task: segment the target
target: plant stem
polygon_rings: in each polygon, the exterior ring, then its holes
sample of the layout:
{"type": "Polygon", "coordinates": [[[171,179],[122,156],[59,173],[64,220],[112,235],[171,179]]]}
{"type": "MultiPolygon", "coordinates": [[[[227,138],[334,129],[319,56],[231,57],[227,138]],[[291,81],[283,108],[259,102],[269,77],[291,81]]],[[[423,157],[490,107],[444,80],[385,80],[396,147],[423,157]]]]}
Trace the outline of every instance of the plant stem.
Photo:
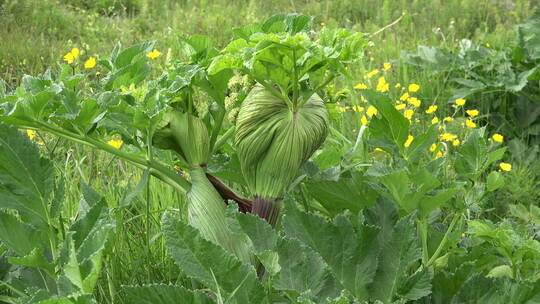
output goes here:
{"type": "Polygon", "coordinates": [[[426,266],[430,266],[439,256],[441,253],[444,246],[445,246],[449,236],[458,220],[460,218],[460,214],[454,214],[454,216],[445,234],[438,247],[431,258],[430,258],[426,264],[426,266]]]}
{"type": "Polygon", "coordinates": [[[235,127],[233,126],[234,127],[229,128],[215,143],[212,150],[212,154],[214,154],[215,151],[223,145],[224,145],[227,140],[232,136],[234,135],[235,127]]]}
{"type": "Polygon", "coordinates": [[[264,219],[273,227],[275,227],[280,211],[280,203],[281,199],[277,198],[278,199],[266,199],[255,195],[253,201],[253,205],[251,213],[260,217],[264,219]]]}
{"type": "Polygon", "coordinates": [[[418,229],[419,231],[422,244],[422,249],[423,253],[422,258],[422,262],[425,266],[426,265],[429,259],[429,255],[427,242],[428,232],[427,226],[427,222],[425,218],[423,218],[418,220],[418,229]]]}

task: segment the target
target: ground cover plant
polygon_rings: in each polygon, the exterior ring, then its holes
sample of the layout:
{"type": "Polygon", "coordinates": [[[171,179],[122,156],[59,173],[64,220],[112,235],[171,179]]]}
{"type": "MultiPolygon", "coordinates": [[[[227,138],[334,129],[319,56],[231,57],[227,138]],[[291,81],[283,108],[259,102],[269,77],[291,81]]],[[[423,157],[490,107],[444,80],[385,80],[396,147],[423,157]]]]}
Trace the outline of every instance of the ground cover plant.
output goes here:
{"type": "MultiPolygon", "coordinates": [[[[540,301],[540,244],[538,240],[538,193],[536,120],[538,83],[537,61],[539,25],[537,12],[516,27],[515,43],[509,49],[464,45],[457,56],[442,47],[420,47],[418,54],[403,53],[401,60],[372,61],[373,35],[347,28],[321,25],[313,16],[283,13],[233,29],[223,45],[204,35],[181,35],[177,50],[167,52],[154,40],[125,47],[118,42],[108,55],[97,56],[75,46],[66,49],[57,67],[0,84],[0,301],[7,303],[535,303],[540,301]],[[517,126],[514,115],[521,110],[531,117],[517,126]],[[509,185],[531,189],[526,195],[509,185]],[[506,97],[502,105],[494,93],[506,97]]],[[[140,14],[138,5],[128,1],[83,8],[111,18],[120,8],[128,14],[140,14]]]]}

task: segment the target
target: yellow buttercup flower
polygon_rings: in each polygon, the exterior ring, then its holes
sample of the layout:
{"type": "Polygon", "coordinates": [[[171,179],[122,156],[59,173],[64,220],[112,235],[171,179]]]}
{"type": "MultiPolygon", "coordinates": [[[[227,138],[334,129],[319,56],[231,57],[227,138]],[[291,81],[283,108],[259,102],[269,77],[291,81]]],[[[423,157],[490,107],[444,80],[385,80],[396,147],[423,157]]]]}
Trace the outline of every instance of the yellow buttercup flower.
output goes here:
{"type": "Polygon", "coordinates": [[[384,77],[380,77],[378,80],[377,87],[376,85],[376,90],[380,92],[385,92],[389,90],[389,85],[386,81],[384,77]]]}
{"type": "Polygon", "coordinates": [[[384,63],[383,64],[384,70],[387,71],[391,69],[391,63],[386,62],[384,63]]]}
{"type": "Polygon", "coordinates": [[[409,94],[410,93],[406,92],[400,97],[400,101],[405,101],[409,98],[409,94]]]}
{"type": "Polygon", "coordinates": [[[118,149],[123,145],[123,141],[121,140],[110,140],[106,143],[113,147],[117,149],[118,149]]]}
{"type": "Polygon", "coordinates": [[[448,116],[444,118],[445,123],[446,122],[450,122],[453,121],[453,118],[448,116]]]}
{"type": "Polygon", "coordinates": [[[410,84],[408,87],[408,91],[410,92],[414,92],[413,93],[418,91],[420,88],[421,87],[417,84],[410,84]]]}
{"type": "Polygon", "coordinates": [[[437,144],[434,143],[430,146],[429,150],[430,152],[434,152],[436,149],[437,148],[437,144]]]}
{"type": "Polygon", "coordinates": [[[479,111],[477,110],[467,110],[466,113],[471,117],[475,117],[479,115],[479,111]]]}
{"type": "Polygon", "coordinates": [[[377,110],[374,106],[369,106],[366,113],[370,118],[375,115],[377,115],[378,111],[377,110]]]}
{"type": "Polygon", "coordinates": [[[457,106],[461,106],[465,105],[466,101],[467,100],[463,99],[459,98],[461,99],[457,99],[456,98],[455,103],[457,106]]]}
{"type": "Polygon", "coordinates": [[[150,52],[146,54],[147,57],[151,59],[155,59],[161,56],[162,54],[162,53],[155,49],[150,52]]]}
{"type": "Polygon", "coordinates": [[[436,105],[433,105],[429,106],[427,110],[426,109],[425,113],[430,114],[434,113],[438,108],[438,106],[436,105]]]}
{"type": "Polygon", "coordinates": [[[452,141],[456,139],[457,139],[457,135],[456,135],[449,133],[444,133],[440,135],[440,139],[444,141],[448,141],[446,142],[452,141]]]}
{"type": "Polygon", "coordinates": [[[380,72],[378,69],[375,69],[371,71],[366,75],[366,78],[370,78],[376,75],[380,72]]]}
{"type": "Polygon", "coordinates": [[[492,138],[495,142],[502,143],[504,139],[503,135],[496,133],[492,135],[492,138]]]}
{"type": "Polygon", "coordinates": [[[432,124],[437,124],[439,121],[440,120],[436,117],[434,117],[431,121],[432,124]]]}
{"type": "Polygon", "coordinates": [[[377,148],[376,146],[375,151],[384,152],[384,150],[378,147],[377,148]]]}
{"type": "Polygon", "coordinates": [[[437,153],[436,157],[434,158],[437,159],[441,157],[445,155],[444,154],[443,152],[439,150],[437,153]]]}
{"type": "Polygon", "coordinates": [[[365,115],[362,115],[361,120],[361,122],[362,126],[366,126],[368,123],[368,121],[365,115]]]}
{"type": "Polygon", "coordinates": [[[79,56],[79,50],[78,48],[73,48],[71,51],[71,53],[75,59],[76,58],[79,56]]]}
{"type": "Polygon", "coordinates": [[[346,112],[346,108],[345,107],[341,107],[340,106],[336,107],[337,110],[342,113],[346,112]]]}
{"type": "Polygon", "coordinates": [[[358,84],[353,88],[358,89],[367,89],[368,87],[367,85],[363,83],[360,83],[358,84]]]}
{"type": "Polygon", "coordinates": [[[452,145],[455,146],[459,146],[461,142],[460,141],[459,139],[454,139],[456,140],[452,141],[452,145]]]}
{"type": "Polygon", "coordinates": [[[468,119],[465,121],[465,125],[469,128],[475,128],[476,126],[476,122],[475,124],[472,120],[468,119]]]}
{"type": "Polygon", "coordinates": [[[363,103],[367,102],[367,100],[362,94],[360,97],[361,102],[365,102],[363,103]]]}
{"type": "Polygon", "coordinates": [[[410,118],[411,120],[414,114],[414,110],[410,109],[409,109],[405,111],[403,115],[405,115],[403,116],[410,120],[410,118]]]}
{"type": "Polygon", "coordinates": [[[396,83],[395,86],[395,88],[400,88],[401,86],[401,84],[400,83],[396,83]]]}
{"type": "Polygon", "coordinates": [[[27,134],[30,140],[34,140],[36,138],[37,134],[35,130],[27,130],[27,134]]]}
{"type": "Polygon", "coordinates": [[[404,144],[404,148],[405,146],[406,148],[410,147],[411,144],[414,139],[414,137],[412,135],[408,135],[408,137],[404,144]]]}
{"type": "Polygon", "coordinates": [[[501,170],[506,171],[507,171],[507,172],[512,170],[512,165],[508,163],[503,162],[502,161],[499,165],[501,169],[501,170]]]}
{"type": "Polygon", "coordinates": [[[421,103],[421,102],[418,98],[414,97],[410,97],[409,99],[408,97],[408,102],[415,107],[420,107],[421,103]]]}
{"type": "Polygon", "coordinates": [[[87,61],[85,62],[84,66],[86,69],[90,69],[95,67],[96,65],[96,59],[93,57],[89,57],[87,61]]]}
{"type": "Polygon", "coordinates": [[[405,109],[406,105],[404,104],[400,104],[395,106],[396,110],[401,110],[405,109]]]}
{"type": "Polygon", "coordinates": [[[364,111],[364,107],[359,106],[355,105],[352,107],[352,109],[353,111],[358,112],[362,112],[364,111]]]}
{"type": "Polygon", "coordinates": [[[71,52],[66,54],[65,54],[63,58],[63,60],[67,62],[68,64],[72,64],[73,63],[75,58],[74,57],[72,53],[71,52]]]}

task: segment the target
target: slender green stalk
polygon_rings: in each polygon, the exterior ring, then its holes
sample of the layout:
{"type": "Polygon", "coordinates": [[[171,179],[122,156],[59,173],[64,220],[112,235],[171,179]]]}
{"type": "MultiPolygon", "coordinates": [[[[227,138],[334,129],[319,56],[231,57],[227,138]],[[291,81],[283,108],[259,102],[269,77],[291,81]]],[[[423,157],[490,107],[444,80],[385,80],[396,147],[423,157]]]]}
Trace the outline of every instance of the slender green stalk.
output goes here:
{"type": "Polygon", "coordinates": [[[441,253],[444,246],[445,246],[449,236],[458,220],[460,218],[460,214],[455,214],[445,234],[438,247],[431,258],[430,258],[426,264],[426,266],[430,266],[439,256],[441,253]]]}
{"type": "Polygon", "coordinates": [[[422,258],[422,262],[425,266],[426,265],[429,259],[429,255],[427,242],[428,232],[427,226],[427,222],[425,218],[421,218],[423,219],[419,219],[417,223],[420,236],[422,244],[422,249],[423,253],[422,258]]]}
{"type": "Polygon", "coordinates": [[[235,128],[234,126],[230,128],[216,141],[216,142],[213,147],[212,154],[218,149],[225,144],[226,141],[234,135],[235,128]]]}

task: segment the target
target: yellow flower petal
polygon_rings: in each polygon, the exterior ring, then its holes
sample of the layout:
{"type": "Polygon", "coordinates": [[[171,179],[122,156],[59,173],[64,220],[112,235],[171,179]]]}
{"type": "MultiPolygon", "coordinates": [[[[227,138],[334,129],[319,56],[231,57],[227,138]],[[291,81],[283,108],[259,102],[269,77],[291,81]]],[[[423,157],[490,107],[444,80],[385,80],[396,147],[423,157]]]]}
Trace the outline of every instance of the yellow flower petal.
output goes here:
{"type": "Polygon", "coordinates": [[[415,97],[411,97],[407,99],[409,103],[415,107],[420,107],[421,105],[421,101],[417,98],[415,97]]]}
{"type": "Polygon", "coordinates": [[[467,100],[463,99],[459,98],[461,99],[457,99],[456,98],[455,103],[457,106],[461,106],[465,105],[466,101],[467,100]]]}
{"type": "Polygon", "coordinates": [[[432,124],[437,124],[439,121],[440,120],[436,117],[434,117],[431,121],[432,124]]]}
{"type": "Polygon", "coordinates": [[[369,106],[366,113],[370,118],[375,115],[377,115],[378,111],[377,110],[374,106],[369,106]]]}
{"type": "Polygon", "coordinates": [[[503,135],[496,133],[492,135],[492,138],[495,142],[502,143],[504,139],[503,135]]]}
{"type": "Polygon", "coordinates": [[[437,144],[434,143],[430,146],[429,150],[430,152],[434,152],[436,149],[437,148],[437,144]]]}
{"type": "Polygon", "coordinates": [[[476,126],[476,122],[475,124],[472,120],[468,119],[465,121],[465,125],[469,128],[475,128],[476,126]]]}
{"type": "Polygon", "coordinates": [[[461,142],[460,141],[459,139],[454,139],[456,140],[452,141],[452,145],[455,146],[459,146],[461,142]]]}
{"type": "Polygon", "coordinates": [[[420,88],[421,87],[417,84],[410,84],[408,87],[408,91],[410,92],[414,92],[413,93],[418,91],[420,88]]]}
{"type": "Polygon", "coordinates": [[[361,123],[364,127],[365,126],[368,124],[368,121],[365,115],[362,115],[361,119],[361,123]]]}
{"type": "Polygon", "coordinates": [[[73,57],[73,58],[77,58],[79,55],[79,49],[77,48],[73,48],[71,51],[71,53],[73,57]]]}
{"type": "Polygon", "coordinates": [[[477,110],[467,110],[466,113],[471,117],[475,117],[479,115],[479,111],[477,110]]]}
{"type": "Polygon", "coordinates": [[[410,93],[406,92],[400,97],[400,101],[404,101],[408,99],[409,98],[409,94],[410,93]]]}
{"type": "Polygon", "coordinates": [[[405,109],[406,105],[404,104],[398,104],[400,105],[396,105],[395,107],[397,110],[401,110],[405,109]]]}
{"type": "Polygon", "coordinates": [[[36,131],[32,130],[27,130],[27,134],[30,140],[34,140],[35,139],[37,135],[36,131]]]}
{"type": "Polygon", "coordinates": [[[110,140],[106,143],[113,147],[117,149],[118,149],[123,145],[123,141],[121,140],[110,140]]]}
{"type": "Polygon", "coordinates": [[[386,62],[384,63],[383,64],[384,70],[387,71],[391,69],[391,63],[386,62]]]}
{"type": "Polygon", "coordinates": [[[155,59],[161,56],[162,53],[155,49],[150,52],[148,53],[147,54],[146,56],[151,59],[155,59]]]}
{"type": "Polygon", "coordinates": [[[406,148],[410,147],[411,144],[414,139],[414,137],[412,135],[408,135],[408,137],[404,144],[404,148],[405,146],[406,148]]]}
{"type": "Polygon", "coordinates": [[[86,69],[90,69],[95,67],[96,65],[96,59],[93,57],[89,57],[87,61],[85,62],[84,66],[86,69]]]}
{"type": "Polygon", "coordinates": [[[453,121],[453,118],[448,116],[444,118],[445,123],[446,122],[450,122],[453,121]]]}
{"type": "Polygon", "coordinates": [[[358,89],[367,89],[368,87],[367,85],[363,83],[360,83],[358,84],[353,88],[358,89]]]}
{"type": "Polygon", "coordinates": [[[434,113],[438,108],[438,106],[436,105],[431,105],[425,112],[425,113],[430,114],[434,113]]]}
{"type": "Polygon", "coordinates": [[[376,90],[380,92],[385,92],[389,90],[389,85],[386,81],[384,77],[380,77],[378,80],[377,87],[376,85],[376,90]]]}
{"type": "Polygon", "coordinates": [[[411,120],[414,114],[414,110],[410,109],[409,109],[405,111],[403,115],[408,119],[410,120],[410,118],[411,120]]]}
{"type": "Polygon", "coordinates": [[[499,165],[501,169],[501,170],[506,171],[507,171],[507,172],[512,170],[512,165],[508,163],[503,162],[502,161],[499,165]]]}

